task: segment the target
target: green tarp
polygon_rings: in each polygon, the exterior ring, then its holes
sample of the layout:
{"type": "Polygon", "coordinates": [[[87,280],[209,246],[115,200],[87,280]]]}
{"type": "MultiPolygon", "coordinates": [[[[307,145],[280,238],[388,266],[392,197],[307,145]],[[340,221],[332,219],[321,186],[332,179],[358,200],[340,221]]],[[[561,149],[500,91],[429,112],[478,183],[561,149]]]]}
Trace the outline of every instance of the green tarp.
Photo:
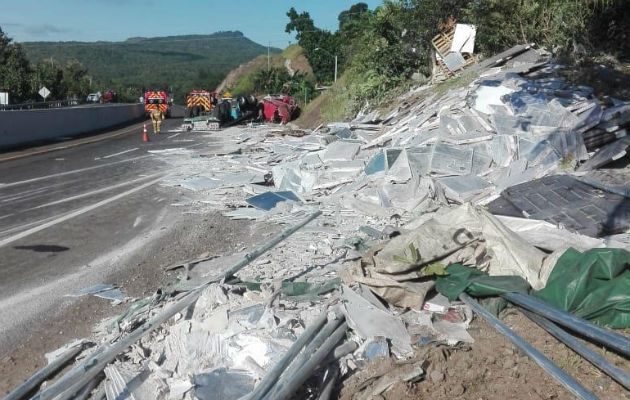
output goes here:
{"type": "MultiPolygon", "coordinates": [[[[283,281],[281,284],[281,289],[280,291],[282,296],[297,302],[310,301],[315,301],[319,299],[319,297],[340,287],[341,283],[341,279],[337,278],[332,279],[321,283],[297,282],[283,281]]],[[[239,286],[244,286],[247,290],[254,291],[261,291],[261,282],[245,282],[239,281],[230,283],[239,286]]]]}
{"type": "Polygon", "coordinates": [[[464,266],[460,264],[452,264],[445,269],[447,276],[438,276],[436,282],[436,290],[453,301],[464,291],[470,295],[476,297],[496,296],[508,292],[516,292],[527,293],[530,287],[528,283],[520,276],[489,276],[485,273],[474,268],[464,266]]]}
{"type": "Polygon", "coordinates": [[[570,248],[559,258],[544,288],[533,295],[549,304],[599,324],[615,328],[630,328],[630,253],[621,249],[592,249],[582,253],[574,249],[570,248]]]}
{"type": "MultiPolygon", "coordinates": [[[[630,328],[630,253],[622,249],[592,249],[582,253],[570,247],[558,260],[543,289],[532,294],[536,297],[555,307],[596,323],[614,328],[630,328]]],[[[454,301],[463,291],[474,297],[496,296],[508,292],[516,292],[527,293],[529,286],[525,280],[517,276],[490,276],[476,269],[457,264],[446,267],[447,276],[439,276],[436,281],[436,290],[454,301]]]]}

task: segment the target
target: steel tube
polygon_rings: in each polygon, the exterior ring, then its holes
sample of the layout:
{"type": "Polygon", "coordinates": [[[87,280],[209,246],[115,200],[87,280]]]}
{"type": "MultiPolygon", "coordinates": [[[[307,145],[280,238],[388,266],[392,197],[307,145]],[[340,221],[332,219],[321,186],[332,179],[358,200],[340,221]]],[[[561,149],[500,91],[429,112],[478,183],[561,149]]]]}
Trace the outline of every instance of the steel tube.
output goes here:
{"type": "Polygon", "coordinates": [[[487,322],[522,350],[544,370],[554,378],[576,397],[585,400],[598,400],[598,397],[586,389],[578,382],[542,354],[514,332],[472,298],[463,292],[458,298],[468,305],[487,322]]]}
{"type": "Polygon", "coordinates": [[[335,384],[339,376],[340,372],[338,367],[334,366],[332,372],[327,380],[324,385],[317,400],[330,400],[331,395],[335,384]]]}
{"type": "Polygon", "coordinates": [[[54,398],[58,400],[66,400],[74,396],[78,391],[103,370],[106,365],[135,342],[161,325],[177,313],[193,304],[199,297],[207,285],[224,280],[237,272],[252,261],[288,237],[296,231],[320,215],[322,211],[317,211],[299,223],[288,228],[257,249],[250,253],[223,273],[207,281],[195,289],[187,293],[176,302],[112,345],[103,347],[75,367],[53,384],[32,398],[32,400],[48,400],[54,398]]]}
{"type": "Polygon", "coordinates": [[[552,306],[542,301],[531,296],[519,293],[506,293],[501,296],[507,300],[526,309],[542,316],[574,331],[596,342],[627,356],[630,356],[630,339],[614,332],[596,325],[588,321],[552,306]]]}
{"type": "Polygon", "coordinates": [[[322,326],[327,322],[327,313],[325,310],[300,336],[287,351],[279,361],[275,364],[271,370],[261,381],[247,398],[249,400],[257,400],[265,396],[270,389],[277,383],[278,379],[290,364],[296,357],[305,345],[309,343],[314,336],[319,337],[323,331],[322,326]]]}
{"type": "MultiPolygon", "coordinates": [[[[263,394],[260,398],[269,399],[274,399],[276,395],[274,391],[281,387],[286,385],[286,382],[293,377],[310,357],[330,336],[345,319],[345,315],[340,311],[336,310],[335,318],[329,321],[319,332],[306,346],[303,352],[295,357],[288,367],[283,370],[279,376],[280,379],[276,381],[275,379],[272,381],[274,390],[271,390],[267,393],[263,394]]],[[[250,400],[255,400],[258,398],[253,398],[250,400]]]]}
{"type": "Polygon", "coordinates": [[[76,397],[72,400],[86,400],[90,397],[91,393],[97,386],[103,378],[103,377],[104,376],[100,375],[93,379],[77,393],[76,397]]]}
{"type": "Polygon", "coordinates": [[[302,385],[314,372],[317,368],[333,350],[340,340],[345,336],[348,326],[346,322],[341,325],[335,331],[309,359],[283,387],[278,390],[272,400],[282,400],[287,399],[297,391],[302,385]]]}
{"type": "Polygon", "coordinates": [[[339,359],[350,353],[354,352],[358,348],[358,344],[353,341],[349,340],[344,343],[336,347],[329,357],[330,361],[331,362],[339,359]]]}
{"type": "Polygon", "coordinates": [[[578,354],[587,360],[600,370],[604,372],[624,387],[630,390],[630,375],[615,366],[603,357],[583,344],[577,339],[552,322],[536,314],[526,310],[522,309],[520,310],[530,319],[573,350],[578,354]]]}
{"type": "Polygon", "coordinates": [[[72,359],[83,350],[84,345],[80,344],[64,353],[47,365],[42,368],[29,378],[21,385],[8,394],[3,400],[17,400],[21,399],[25,396],[48,377],[72,359]]]}
{"type": "Polygon", "coordinates": [[[207,282],[210,283],[221,280],[224,281],[228,279],[249,263],[275,246],[304,226],[322,214],[322,211],[316,211],[302,221],[286,229],[259,248],[245,255],[243,259],[235,264],[225,272],[221,276],[207,282]]]}

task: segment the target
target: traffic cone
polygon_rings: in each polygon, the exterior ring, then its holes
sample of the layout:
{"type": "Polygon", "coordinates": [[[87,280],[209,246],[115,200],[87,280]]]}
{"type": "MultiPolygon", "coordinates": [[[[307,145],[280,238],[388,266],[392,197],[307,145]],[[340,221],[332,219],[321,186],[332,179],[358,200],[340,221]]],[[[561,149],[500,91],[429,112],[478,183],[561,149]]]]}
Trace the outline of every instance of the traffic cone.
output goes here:
{"type": "Polygon", "coordinates": [[[143,133],[142,140],[145,142],[149,142],[149,137],[146,124],[145,122],[143,125],[143,133]]]}

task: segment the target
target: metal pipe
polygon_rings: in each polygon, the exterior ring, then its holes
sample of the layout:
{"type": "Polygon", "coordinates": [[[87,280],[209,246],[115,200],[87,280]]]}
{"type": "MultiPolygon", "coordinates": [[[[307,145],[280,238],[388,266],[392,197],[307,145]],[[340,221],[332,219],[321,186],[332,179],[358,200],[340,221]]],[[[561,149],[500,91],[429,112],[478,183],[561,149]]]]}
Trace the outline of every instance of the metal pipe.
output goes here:
{"type": "MultiPolygon", "coordinates": [[[[331,394],[337,379],[338,379],[340,373],[339,368],[335,365],[332,372],[326,382],[319,395],[318,400],[330,400],[331,394]]],[[[356,342],[351,342],[354,343],[356,342]]],[[[330,372],[330,367],[329,370],[330,372]]]]}
{"type": "Polygon", "coordinates": [[[70,349],[42,368],[29,378],[21,385],[8,394],[3,400],[18,400],[24,397],[48,377],[68,362],[76,357],[83,349],[85,343],[82,343],[70,349]]]}
{"type": "Polygon", "coordinates": [[[358,347],[358,343],[350,340],[349,340],[344,343],[336,347],[329,357],[329,362],[331,362],[339,359],[350,353],[354,352],[358,347]]]}
{"type": "Polygon", "coordinates": [[[134,343],[145,335],[158,327],[177,313],[191,305],[196,301],[202,292],[201,287],[188,293],[173,304],[129,334],[116,343],[101,349],[76,366],[56,382],[38,394],[31,398],[31,400],[47,400],[51,399],[60,400],[66,400],[71,398],[85,385],[98,374],[102,372],[106,365],[113,361],[117,355],[123,352],[134,343]]]}
{"type": "Polygon", "coordinates": [[[327,314],[326,309],[302,334],[285,353],[279,361],[275,364],[271,370],[261,381],[247,398],[249,400],[257,400],[265,396],[270,389],[276,384],[279,377],[295,358],[306,344],[317,334],[319,335],[323,331],[322,326],[327,322],[327,314]]]}
{"type": "Polygon", "coordinates": [[[322,211],[317,211],[299,223],[288,228],[254,251],[245,255],[243,259],[232,266],[225,272],[207,281],[195,289],[187,293],[173,304],[114,344],[103,347],[75,367],[53,384],[32,398],[32,400],[49,400],[53,398],[57,400],[67,400],[103,370],[116,356],[124,351],[135,342],[161,325],[177,313],[193,304],[201,294],[207,285],[224,280],[237,272],[252,261],[285,239],[299,229],[320,215],[322,211]]]}
{"type": "Polygon", "coordinates": [[[627,389],[630,389],[630,375],[615,366],[603,357],[583,344],[577,339],[562,329],[552,322],[536,314],[521,308],[522,312],[530,319],[573,350],[616,381],[627,389]]]}
{"type": "Polygon", "coordinates": [[[601,327],[567,312],[554,307],[534,297],[519,293],[506,293],[501,296],[511,302],[542,316],[574,331],[592,340],[627,356],[630,356],[630,339],[617,333],[601,327]]]}
{"type": "Polygon", "coordinates": [[[310,358],[283,387],[280,388],[272,400],[282,400],[290,398],[314,372],[317,368],[332,351],[339,341],[345,336],[348,326],[346,322],[341,325],[335,331],[310,358]]]}
{"type": "Polygon", "coordinates": [[[85,400],[89,398],[91,393],[101,381],[102,380],[104,376],[103,375],[99,375],[93,379],[77,393],[76,397],[72,400],[85,400]]]}
{"type": "Polygon", "coordinates": [[[213,278],[205,284],[221,281],[224,281],[230,278],[246,265],[278,244],[307,224],[322,214],[322,211],[316,211],[299,223],[289,227],[259,248],[245,255],[241,261],[236,263],[229,269],[223,273],[221,277],[213,278]]]}
{"type": "Polygon", "coordinates": [[[465,293],[461,293],[458,298],[468,305],[487,322],[521,349],[541,367],[574,395],[580,399],[587,400],[598,400],[598,398],[556,365],[514,332],[497,318],[480,305],[480,304],[465,293]]]}
{"type": "MultiPolygon", "coordinates": [[[[275,390],[279,389],[280,387],[285,386],[287,381],[293,377],[317,349],[322,345],[345,319],[345,315],[340,310],[336,310],[334,319],[331,319],[307,345],[303,351],[295,357],[288,367],[284,368],[278,376],[272,382],[275,390]]],[[[268,393],[263,393],[259,398],[270,399],[275,399],[275,395],[274,390],[269,390],[268,393]]],[[[249,400],[257,400],[258,398],[253,397],[249,400]]]]}

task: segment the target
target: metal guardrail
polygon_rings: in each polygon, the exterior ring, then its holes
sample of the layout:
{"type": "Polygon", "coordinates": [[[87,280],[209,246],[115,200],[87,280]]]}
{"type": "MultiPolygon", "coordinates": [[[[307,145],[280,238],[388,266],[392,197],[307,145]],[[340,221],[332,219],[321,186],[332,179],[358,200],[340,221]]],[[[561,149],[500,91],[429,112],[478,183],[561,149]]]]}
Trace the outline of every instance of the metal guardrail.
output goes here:
{"type": "Polygon", "coordinates": [[[43,109],[56,108],[75,106],[82,104],[85,104],[85,102],[76,99],[74,100],[58,100],[39,102],[35,102],[15,104],[0,105],[0,111],[23,110],[43,109]]]}

